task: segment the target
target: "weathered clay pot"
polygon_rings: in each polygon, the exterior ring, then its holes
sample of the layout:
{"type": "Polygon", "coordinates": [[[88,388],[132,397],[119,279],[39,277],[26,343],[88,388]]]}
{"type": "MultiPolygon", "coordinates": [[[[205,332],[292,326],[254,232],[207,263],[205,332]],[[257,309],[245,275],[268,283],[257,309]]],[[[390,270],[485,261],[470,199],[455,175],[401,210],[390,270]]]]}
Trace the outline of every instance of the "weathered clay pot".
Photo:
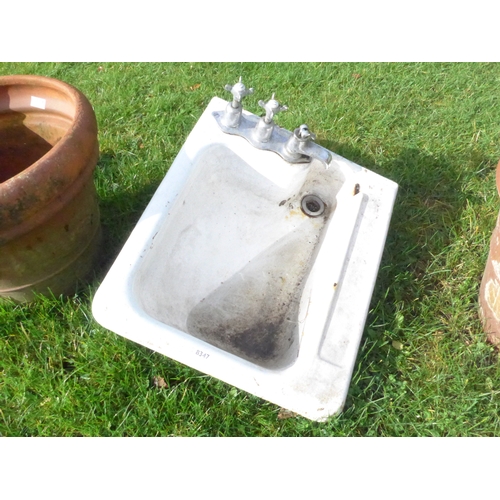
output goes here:
{"type": "MultiPolygon", "coordinates": [[[[479,297],[480,311],[480,315],[483,322],[484,329],[487,334],[489,341],[500,346],[500,213],[499,215],[491,238],[489,254],[481,284],[479,297]]],[[[497,190],[500,196],[500,161],[497,166],[496,175],[496,180],[497,190]]]]}
{"type": "Polygon", "coordinates": [[[34,292],[60,294],[72,293],[80,280],[84,279],[91,269],[100,238],[100,222],[98,202],[92,176],[98,159],[97,123],[92,107],[84,95],[72,86],[57,80],[38,76],[0,76],[0,295],[20,301],[32,300],[34,292]]]}

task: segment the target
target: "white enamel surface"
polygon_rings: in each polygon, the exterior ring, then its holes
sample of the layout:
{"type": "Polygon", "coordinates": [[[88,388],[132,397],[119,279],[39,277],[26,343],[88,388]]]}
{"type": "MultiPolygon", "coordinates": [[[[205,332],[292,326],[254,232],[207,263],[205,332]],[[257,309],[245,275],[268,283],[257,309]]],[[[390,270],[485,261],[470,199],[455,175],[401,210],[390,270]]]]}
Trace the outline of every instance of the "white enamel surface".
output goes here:
{"type": "Polygon", "coordinates": [[[225,109],[226,101],[214,98],[194,128],[96,294],[93,303],[93,314],[100,324],[114,332],[176,360],[308,418],[321,421],[340,411],[345,401],[378,270],[397,190],[396,184],[333,153],[333,160],[327,172],[316,160],[310,166],[289,164],[272,152],[258,150],[242,138],[222,133],[211,113],[225,109]],[[274,364],[261,366],[187,333],[220,306],[241,309],[243,316],[251,318],[270,301],[257,297],[260,284],[275,286],[277,296],[301,273],[295,269],[302,269],[302,284],[297,288],[295,325],[296,343],[274,364]],[[309,191],[318,194],[332,210],[327,220],[306,217],[300,209],[300,197],[309,191]],[[276,260],[281,251],[284,257],[276,260]]]}

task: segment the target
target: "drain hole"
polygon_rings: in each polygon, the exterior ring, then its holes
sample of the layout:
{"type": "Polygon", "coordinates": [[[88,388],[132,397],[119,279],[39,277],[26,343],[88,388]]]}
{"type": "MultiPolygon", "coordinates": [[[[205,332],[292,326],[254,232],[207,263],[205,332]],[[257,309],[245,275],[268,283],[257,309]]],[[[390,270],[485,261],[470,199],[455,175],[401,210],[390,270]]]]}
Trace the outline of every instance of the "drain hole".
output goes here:
{"type": "Polygon", "coordinates": [[[311,212],[315,213],[320,211],[321,207],[321,205],[315,200],[309,200],[305,205],[307,209],[311,212]]]}
{"type": "Polygon", "coordinates": [[[318,196],[314,195],[305,195],[301,202],[301,208],[305,214],[311,217],[316,217],[320,215],[324,212],[325,208],[325,204],[318,196]]]}

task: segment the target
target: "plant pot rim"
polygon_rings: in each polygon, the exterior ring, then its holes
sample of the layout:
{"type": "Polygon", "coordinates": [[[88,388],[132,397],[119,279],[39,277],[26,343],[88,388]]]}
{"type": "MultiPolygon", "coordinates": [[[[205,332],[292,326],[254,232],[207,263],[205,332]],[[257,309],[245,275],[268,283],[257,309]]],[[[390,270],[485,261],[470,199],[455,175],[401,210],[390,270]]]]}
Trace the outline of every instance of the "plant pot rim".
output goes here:
{"type": "MultiPolygon", "coordinates": [[[[43,210],[43,217],[46,217],[60,209],[64,204],[64,200],[92,175],[98,155],[97,136],[97,123],[93,108],[84,94],[70,84],[49,77],[34,75],[9,75],[0,77],[0,114],[2,109],[6,110],[9,96],[21,87],[26,87],[28,95],[36,96],[36,89],[46,89],[58,92],[62,97],[74,110],[74,116],[68,129],[60,140],[43,156],[27,168],[0,184],[0,244],[16,236],[40,222],[41,207],[51,207],[43,210]],[[29,92],[31,86],[33,93],[29,92]]],[[[50,112],[50,104],[46,111],[50,112]]]]}

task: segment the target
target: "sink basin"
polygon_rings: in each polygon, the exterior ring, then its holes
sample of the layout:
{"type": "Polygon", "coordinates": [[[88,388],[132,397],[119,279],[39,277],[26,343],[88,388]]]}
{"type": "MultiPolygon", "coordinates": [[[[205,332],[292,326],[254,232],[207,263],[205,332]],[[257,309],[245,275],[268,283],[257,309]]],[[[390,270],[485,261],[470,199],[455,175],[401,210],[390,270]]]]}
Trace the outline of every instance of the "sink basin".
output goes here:
{"type": "Polygon", "coordinates": [[[194,128],[95,295],[92,312],[97,321],[109,330],[308,418],[321,421],[339,412],[344,404],[383,249],[398,185],[333,153],[329,169],[317,159],[307,163],[289,163],[272,151],[257,149],[244,138],[222,132],[214,116],[228,105],[223,99],[213,98],[194,128]]]}

